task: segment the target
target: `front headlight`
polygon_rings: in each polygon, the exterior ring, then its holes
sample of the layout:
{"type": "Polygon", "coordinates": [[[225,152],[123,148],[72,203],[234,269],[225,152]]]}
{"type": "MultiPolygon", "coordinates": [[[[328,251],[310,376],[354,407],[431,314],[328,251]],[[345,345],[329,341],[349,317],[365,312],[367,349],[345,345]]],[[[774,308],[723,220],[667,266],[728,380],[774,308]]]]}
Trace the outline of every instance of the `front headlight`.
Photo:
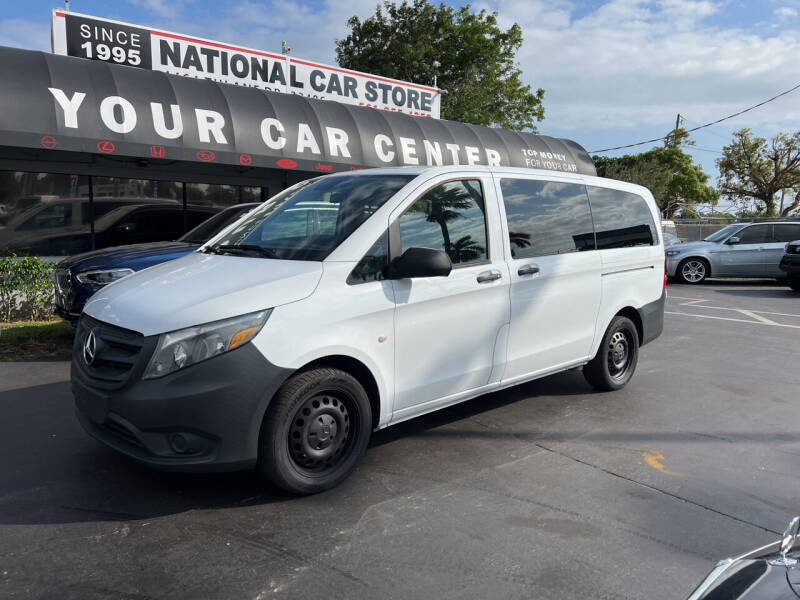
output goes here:
{"type": "Polygon", "coordinates": [[[666,252],[666,256],[671,257],[677,256],[681,252],[678,250],[667,250],[666,252]]]}
{"type": "Polygon", "coordinates": [[[121,268],[117,269],[110,269],[89,271],[77,274],[76,277],[81,283],[100,286],[104,286],[108,284],[133,274],[135,271],[129,268],[121,268]]]}
{"type": "Polygon", "coordinates": [[[259,312],[187,328],[161,335],[154,353],[143,376],[143,379],[157,378],[232,350],[250,341],[261,329],[273,310],[267,309],[259,312]]]}

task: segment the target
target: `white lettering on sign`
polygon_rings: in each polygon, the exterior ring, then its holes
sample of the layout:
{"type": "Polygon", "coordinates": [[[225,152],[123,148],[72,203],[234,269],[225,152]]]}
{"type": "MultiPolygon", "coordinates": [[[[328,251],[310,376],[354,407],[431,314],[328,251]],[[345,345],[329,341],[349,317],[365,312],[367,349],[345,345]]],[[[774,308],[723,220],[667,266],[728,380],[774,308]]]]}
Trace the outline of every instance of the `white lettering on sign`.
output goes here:
{"type": "Polygon", "coordinates": [[[137,121],[137,117],[136,112],[131,102],[119,96],[111,96],[104,98],[100,105],[100,112],[101,120],[107,128],[116,133],[125,134],[130,132],[135,128],[137,121]],[[117,113],[121,114],[121,119],[117,119],[117,113]],[[115,110],[119,107],[120,111],[115,110]]]}
{"type": "Polygon", "coordinates": [[[280,150],[286,145],[287,139],[285,135],[285,130],[281,122],[273,118],[266,118],[262,120],[260,128],[262,138],[267,147],[274,150],[280,150]]]}
{"type": "Polygon", "coordinates": [[[86,95],[84,92],[77,92],[73,93],[72,98],[67,98],[66,94],[61,89],[55,88],[48,88],[62,110],[64,115],[64,127],[69,128],[78,128],[77,113],[86,95]]]}
{"type": "Polygon", "coordinates": [[[178,139],[183,133],[183,125],[179,105],[171,104],[170,109],[172,124],[172,129],[166,126],[163,104],[152,102],[150,104],[154,128],[157,134],[166,139],[178,139]]]}
{"type": "MultiPolygon", "coordinates": [[[[497,166],[502,164],[502,155],[498,150],[435,140],[399,136],[395,139],[379,132],[372,138],[372,147],[378,160],[383,164],[426,165],[460,164],[473,165],[483,164],[497,166]]],[[[318,137],[322,135],[326,150],[325,155],[332,158],[351,159],[350,134],[342,128],[322,125],[320,134],[315,134],[310,124],[303,122],[288,125],[274,117],[265,117],[258,122],[261,140],[265,149],[276,151],[285,149],[290,136],[296,136],[297,141],[292,158],[312,158],[318,161],[323,155],[318,137]]],[[[214,110],[155,102],[149,102],[149,114],[156,135],[167,140],[185,138],[184,118],[193,114],[197,124],[195,140],[183,140],[184,145],[216,143],[222,145],[229,145],[225,130],[228,126],[224,115],[214,110]]],[[[101,99],[99,105],[100,120],[111,131],[122,134],[133,132],[139,124],[140,119],[132,102],[121,96],[113,95],[101,99]]],[[[60,126],[71,129],[79,129],[81,118],[89,109],[84,106],[87,93],[79,91],[66,92],[59,88],[47,88],[53,98],[60,126]]],[[[533,168],[577,172],[579,167],[565,154],[522,148],[524,165],[533,168]]],[[[236,150],[246,154],[258,152],[247,148],[236,150]]],[[[143,118],[147,118],[147,111],[145,107],[143,118]]],[[[96,116],[82,119],[96,120],[96,116]]],[[[360,157],[365,163],[371,160],[360,157]]]]}

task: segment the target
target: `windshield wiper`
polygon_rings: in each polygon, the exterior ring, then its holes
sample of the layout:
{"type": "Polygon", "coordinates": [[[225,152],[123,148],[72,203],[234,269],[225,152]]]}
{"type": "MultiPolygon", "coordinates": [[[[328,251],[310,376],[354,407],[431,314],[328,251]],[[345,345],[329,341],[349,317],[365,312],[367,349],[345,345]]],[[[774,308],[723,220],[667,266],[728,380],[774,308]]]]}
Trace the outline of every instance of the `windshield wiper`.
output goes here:
{"type": "Polygon", "coordinates": [[[223,244],[212,246],[207,251],[217,254],[232,253],[240,253],[249,254],[255,253],[266,258],[277,258],[277,255],[275,251],[271,249],[252,244],[223,244]]]}

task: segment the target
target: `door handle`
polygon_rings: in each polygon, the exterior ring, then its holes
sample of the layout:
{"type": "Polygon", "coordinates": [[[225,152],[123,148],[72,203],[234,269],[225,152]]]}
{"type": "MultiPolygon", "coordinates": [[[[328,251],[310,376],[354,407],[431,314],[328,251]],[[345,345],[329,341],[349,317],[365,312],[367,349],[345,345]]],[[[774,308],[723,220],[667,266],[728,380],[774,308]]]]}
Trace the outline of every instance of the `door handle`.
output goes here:
{"type": "Polygon", "coordinates": [[[526,265],[519,268],[518,273],[519,276],[532,275],[540,272],[540,268],[536,265],[526,265]]]}
{"type": "Polygon", "coordinates": [[[500,272],[494,271],[487,271],[480,273],[477,277],[477,283],[485,283],[501,279],[502,276],[500,272]]]}

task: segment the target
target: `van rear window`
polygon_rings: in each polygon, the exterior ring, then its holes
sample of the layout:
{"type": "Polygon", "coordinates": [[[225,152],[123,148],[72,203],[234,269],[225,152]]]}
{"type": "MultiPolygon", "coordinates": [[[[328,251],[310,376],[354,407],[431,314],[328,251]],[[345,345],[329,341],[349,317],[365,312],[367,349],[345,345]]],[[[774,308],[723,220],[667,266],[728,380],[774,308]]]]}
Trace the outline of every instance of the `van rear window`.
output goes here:
{"type": "Polygon", "coordinates": [[[614,189],[591,186],[587,186],[593,217],[598,250],[644,245],[653,245],[658,238],[653,218],[646,200],[637,194],[614,189]]]}

